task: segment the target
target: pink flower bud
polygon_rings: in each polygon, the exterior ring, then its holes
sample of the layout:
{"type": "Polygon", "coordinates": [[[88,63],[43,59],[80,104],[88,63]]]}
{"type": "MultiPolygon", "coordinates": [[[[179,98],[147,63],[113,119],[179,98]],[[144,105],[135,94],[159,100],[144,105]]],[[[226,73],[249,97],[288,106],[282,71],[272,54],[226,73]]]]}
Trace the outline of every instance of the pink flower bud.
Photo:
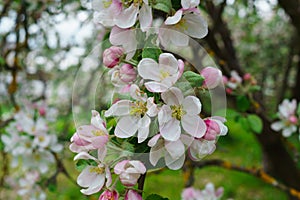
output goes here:
{"type": "Polygon", "coordinates": [[[113,46],[107,49],[103,52],[103,63],[106,67],[111,68],[112,68],[118,64],[120,60],[120,58],[124,53],[123,48],[115,46],[113,46]]]}
{"type": "Polygon", "coordinates": [[[123,200],[142,200],[141,194],[140,196],[136,191],[132,190],[128,190],[125,195],[125,199],[123,200]]]}
{"type": "Polygon", "coordinates": [[[296,116],[293,115],[289,117],[289,121],[293,124],[297,124],[298,120],[296,116]]]}
{"type": "Polygon", "coordinates": [[[45,107],[41,107],[40,109],[39,107],[39,113],[41,116],[45,116],[46,115],[46,111],[45,107]]]}
{"type": "Polygon", "coordinates": [[[132,65],[128,64],[124,64],[120,69],[119,75],[121,80],[126,83],[128,83],[133,82],[136,78],[137,74],[135,69],[132,65]]]}
{"type": "Polygon", "coordinates": [[[252,77],[250,73],[246,73],[243,77],[243,78],[245,81],[249,81],[251,78],[252,77]]]}
{"type": "Polygon", "coordinates": [[[205,135],[204,134],[203,139],[211,141],[211,140],[215,140],[217,135],[221,132],[219,131],[221,131],[219,126],[217,122],[213,120],[209,119],[205,119],[204,121],[207,127],[207,129],[205,135]]]}
{"type": "Polygon", "coordinates": [[[228,94],[232,94],[233,92],[233,90],[229,88],[226,88],[226,93],[228,94]]]}
{"type": "Polygon", "coordinates": [[[212,67],[205,67],[200,73],[205,79],[203,85],[209,89],[212,89],[216,87],[221,83],[222,79],[222,73],[219,69],[212,67]]]}
{"type": "Polygon", "coordinates": [[[118,200],[119,196],[117,192],[115,190],[111,191],[109,190],[107,190],[103,192],[100,196],[98,200],[118,200]]]}
{"type": "Polygon", "coordinates": [[[130,187],[135,185],[137,182],[141,174],[144,174],[146,171],[146,169],[143,163],[139,161],[133,160],[125,160],[120,162],[115,165],[114,170],[115,174],[119,175],[121,183],[126,186],[130,187]]]}

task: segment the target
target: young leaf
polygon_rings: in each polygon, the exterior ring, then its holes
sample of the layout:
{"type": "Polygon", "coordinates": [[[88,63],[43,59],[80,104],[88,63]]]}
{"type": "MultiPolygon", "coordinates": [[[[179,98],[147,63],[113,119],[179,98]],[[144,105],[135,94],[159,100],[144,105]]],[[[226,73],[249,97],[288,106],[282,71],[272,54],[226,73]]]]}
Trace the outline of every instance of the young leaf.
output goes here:
{"type": "Polygon", "coordinates": [[[170,14],[172,9],[172,4],[171,0],[158,0],[154,1],[156,2],[153,6],[154,9],[162,11],[166,13],[170,14]]]}
{"type": "Polygon", "coordinates": [[[186,71],[185,73],[184,71],[183,77],[190,83],[191,87],[201,87],[203,85],[204,77],[199,74],[196,73],[191,71],[186,71]]]}
{"type": "Polygon", "coordinates": [[[247,119],[249,123],[251,130],[256,133],[260,134],[262,131],[263,127],[263,123],[260,117],[254,114],[251,114],[247,116],[247,119]]]}
{"type": "Polygon", "coordinates": [[[149,195],[146,199],[147,200],[170,200],[168,198],[164,198],[159,195],[155,194],[153,194],[149,195]]]}

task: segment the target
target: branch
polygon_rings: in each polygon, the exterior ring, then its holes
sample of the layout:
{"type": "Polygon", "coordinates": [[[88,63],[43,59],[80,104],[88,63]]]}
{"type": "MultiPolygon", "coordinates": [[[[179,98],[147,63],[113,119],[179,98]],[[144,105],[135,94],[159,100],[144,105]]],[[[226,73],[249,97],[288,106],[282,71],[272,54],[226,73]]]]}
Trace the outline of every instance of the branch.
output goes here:
{"type": "Polygon", "coordinates": [[[260,179],[266,183],[271,185],[285,192],[298,199],[300,199],[300,191],[297,190],[293,188],[287,186],[279,182],[274,178],[266,173],[261,169],[251,168],[247,168],[235,165],[230,163],[231,162],[221,160],[219,159],[213,159],[211,160],[206,160],[199,162],[192,162],[193,166],[195,167],[202,168],[208,166],[216,166],[235,171],[241,172],[252,175],[260,179]]]}
{"type": "Polygon", "coordinates": [[[146,173],[141,175],[141,176],[138,180],[138,190],[140,195],[142,196],[143,191],[144,187],[145,180],[147,173],[146,171],[146,173]]]}

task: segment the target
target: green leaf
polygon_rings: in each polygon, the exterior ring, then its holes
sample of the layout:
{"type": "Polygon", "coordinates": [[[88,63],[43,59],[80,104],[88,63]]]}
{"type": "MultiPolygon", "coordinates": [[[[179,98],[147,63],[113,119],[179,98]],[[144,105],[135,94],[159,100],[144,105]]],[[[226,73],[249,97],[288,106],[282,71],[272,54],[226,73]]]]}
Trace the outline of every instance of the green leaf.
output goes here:
{"type": "Polygon", "coordinates": [[[172,5],[173,9],[178,10],[182,7],[181,4],[181,0],[170,0],[172,1],[172,5]]]}
{"type": "Polygon", "coordinates": [[[170,200],[168,198],[164,198],[161,196],[156,194],[152,194],[150,195],[145,199],[148,200],[170,200]]]}
{"type": "Polygon", "coordinates": [[[204,77],[199,74],[196,73],[191,71],[187,71],[183,73],[183,77],[190,83],[191,87],[201,87],[203,85],[204,77]]]}
{"type": "Polygon", "coordinates": [[[156,0],[156,2],[153,6],[154,9],[162,11],[166,13],[170,14],[172,10],[172,4],[171,0],[156,0]]]}
{"type": "Polygon", "coordinates": [[[243,128],[246,132],[248,132],[252,130],[250,124],[248,120],[249,119],[242,116],[238,118],[238,123],[240,123],[243,128]]]}
{"type": "Polygon", "coordinates": [[[250,107],[251,103],[250,105],[250,102],[246,96],[237,96],[236,100],[237,102],[237,109],[242,112],[243,112],[247,111],[250,107]]]}
{"type": "Polygon", "coordinates": [[[256,133],[260,134],[262,131],[263,127],[263,123],[260,117],[254,114],[251,114],[247,116],[247,119],[249,123],[251,130],[256,133]]]}
{"type": "Polygon", "coordinates": [[[150,35],[147,39],[145,43],[144,48],[142,54],[142,58],[151,58],[155,60],[156,61],[158,61],[159,56],[162,52],[162,51],[159,47],[155,45],[155,41],[157,38],[157,36],[155,35],[150,35]]]}
{"type": "Polygon", "coordinates": [[[78,160],[76,163],[76,168],[78,171],[82,171],[88,164],[88,161],[86,160],[78,160]]]}

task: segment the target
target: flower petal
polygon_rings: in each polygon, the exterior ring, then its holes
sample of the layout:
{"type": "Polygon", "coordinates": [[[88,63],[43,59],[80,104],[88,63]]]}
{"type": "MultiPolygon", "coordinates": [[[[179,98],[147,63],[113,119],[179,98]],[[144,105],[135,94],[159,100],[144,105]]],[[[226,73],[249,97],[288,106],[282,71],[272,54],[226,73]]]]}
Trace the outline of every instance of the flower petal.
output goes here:
{"type": "Polygon", "coordinates": [[[151,7],[145,4],[143,4],[143,5],[139,12],[139,18],[141,29],[143,32],[147,31],[147,29],[151,26],[153,17],[152,16],[152,11],[151,7]]]}
{"type": "Polygon", "coordinates": [[[174,74],[174,73],[178,72],[178,62],[176,58],[175,58],[173,54],[169,53],[162,53],[161,55],[160,53],[159,60],[159,64],[160,68],[163,68],[163,70],[169,72],[170,74],[174,74]]]}
{"type": "Polygon", "coordinates": [[[178,10],[174,15],[175,16],[169,17],[167,18],[164,23],[167,25],[172,25],[176,24],[181,20],[183,12],[182,10],[178,10]]]}
{"type": "Polygon", "coordinates": [[[139,10],[139,7],[133,4],[130,7],[122,11],[116,18],[116,25],[121,28],[129,28],[133,26],[135,24],[139,10]]]}
{"type": "Polygon", "coordinates": [[[160,81],[160,73],[158,69],[159,69],[158,63],[154,60],[150,58],[143,58],[139,63],[137,68],[138,70],[139,75],[144,79],[147,79],[156,81],[160,81]]]}
{"type": "Polygon", "coordinates": [[[206,36],[208,32],[208,26],[206,21],[198,14],[188,13],[189,14],[185,14],[183,18],[185,20],[185,24],[183,27],[183,32],[192,37],[200,39],[206,36]]]}
{"type": "Polygon", "coordinates": [[[176,160],[180,158],[185,152],[185,148],[183,142],[180,140],[179,140],[172,142],[167,142],[166,140],[165,144],[165,148],[172,158],[174,160],[176,160]]]}
{"type": "Polygon", "coordinates": [[[285,125],[284,124],[282,121],[278,121],[271,124],[271,129],[275,130],[273,131],[278,131],[282,130],[285,125]]]}
{"type": "Polygon", "coordinates": [[[199,99],[193,96],[189,96],[187,97],[183,100],[182,107],[183,105],[183,110],[187,112],[188,114],[193,115],[198,115],[201,111],[201,107],[202,107],[201,103],[199,99]]]}
{"type": "Polygon", "coordinates": [[[161,96],[164,102],[168,105],[181,105],[183,101],[184,96],[183,95],[180,89],[176,88],[177,87],[173,87],[171,88],[166,92],[162,93],[161,96]]]}
{"type": "Polygon", "coordinates": [[[144,84],[148,91],[156,93],[160,93],[165,92],[169,89],[170,86],[163,83],[156,82],[152,81],[148,82],[147,82],[144,84]]]}
{"type": "Polygon", "coordinates": [[[149,129],[151,121],[151,119],[146,115],[138,121],[138,143],[140,143],[144,141],[148,138],[149,133],[149,129]]]}
{"type": "Polygon", "coordinates": [[[181,132],[180,121],[174,118],[171,119],[171,120],[165,123],[161,124],[159,124],[160,132],[161,136],[165,139],[171,141],[175,141],[179,139],[181,132]]]}
{"type": "Polygon", "coordinates": [[[126,117],[122,117],[118,122],[115,131],[115,135],[120,138],[128,138],[132,136],[137,132],[138,128],[138,124],[139,118],[131,116],[124,116],[126,117]]]}
{"type": "Polygon", "coordinates": [[[120,116],[129,115],[131,106],[132,104],[132,102],[128,100],[121,100],[117,102],[110,107],[105,113],[105,117],[114,116],[120,116]]]}
{"type": "Polygon", "coordinates": [[[185,160],[185,154],[183,154],[180,158],[176,159],[177,160],[172,159],[172,157],[167,154],[165,157],[165,161],[167,166],[168,166],[169,169],[176,170],[180,169],[183,165],[185,160]]]}
{"type": "Polygon", "coordinates": [[[194,137],[199,138],[203,137],[205,133],[207,128],[206,127],[205,122],[197,115],[191,115],[187,114],[182,117],[181,121],[183,129],[189,134],[194,137]]]}

